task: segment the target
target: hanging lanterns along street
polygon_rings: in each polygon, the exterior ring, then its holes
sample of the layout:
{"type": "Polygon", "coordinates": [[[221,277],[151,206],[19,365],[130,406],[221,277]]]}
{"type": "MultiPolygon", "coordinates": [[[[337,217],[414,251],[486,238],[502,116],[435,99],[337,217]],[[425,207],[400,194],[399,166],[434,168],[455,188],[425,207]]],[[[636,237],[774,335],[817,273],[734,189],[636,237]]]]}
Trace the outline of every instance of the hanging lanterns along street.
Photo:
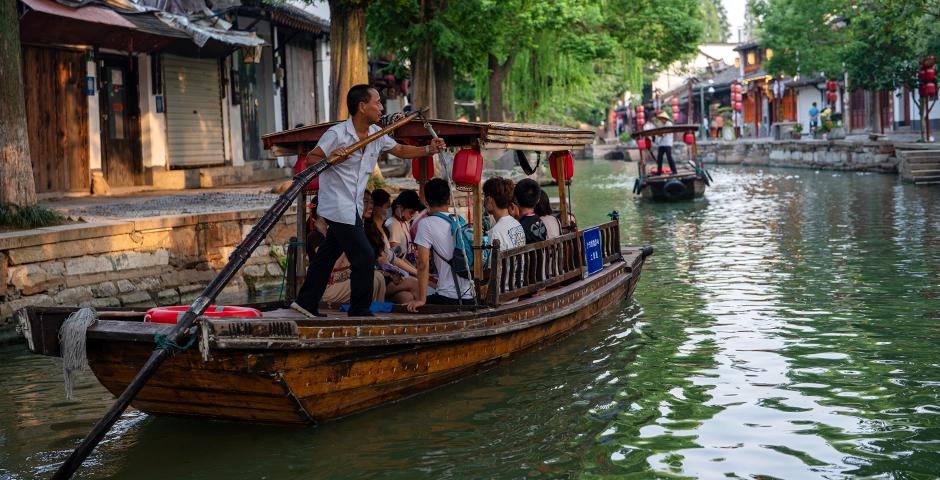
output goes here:
{"type": "Polygon", "coordinates": [[[483,157],[478,150],[470,148],[464,148],[459,151],[454,158],[452,178],[458,189],[472,189],[480,184],[483,165],[483,157]]]}
{"type": "Polygon", "coordinates": [[[834,80],[826,80],[826,97],[827,103],[833,105],[837,102],[838,98],[838,82],[834,80]]]}
{"type": "Polygon", "coordinates": [[[927,56],[921,62],[921,68],[918,75],[918,78],[920,82],[920,93],[921,97],[932,98],[936,97],[937,93],[936,76],[935,69],[936,59],[932,56],[927,56]]]}
{"type": "Polygon", "coordinates": [[[735,111],[741,111],[743,108],[743,104],[740,102],[735,102],[733,106],[735,111]]]}
{"type": "Polygon", "coordinates": [[[686,132],[683,137],[684,143],[688,145],[691,145],[695,143],[695,135],[691,132],[686,132]]]}
{"type": "Polygon", "coordinates": [[[573,176],[574,170],[573,157],[570,151],[560,151],[552,152],[549,157],[550,172],[552,177],[558,182],[561,183],[558,163],[561,163],[564,168],[565,177],[564,181],[566,182],[570,181],[573,176]]]}
{"type": "Polygon", "coordinates": [[[414,179],[420,181],[427,181],[434,177],[434,167],[433,156],[428,156],[424,157],[417,157],[412,159],[412,174],[414,179]]]}
{"type": "Polygon", "coordinates": [[[677,107],[679,103],[679,102],[678,98],[672,98],[671,100],[671,104],[673,107],[677,107]]]}

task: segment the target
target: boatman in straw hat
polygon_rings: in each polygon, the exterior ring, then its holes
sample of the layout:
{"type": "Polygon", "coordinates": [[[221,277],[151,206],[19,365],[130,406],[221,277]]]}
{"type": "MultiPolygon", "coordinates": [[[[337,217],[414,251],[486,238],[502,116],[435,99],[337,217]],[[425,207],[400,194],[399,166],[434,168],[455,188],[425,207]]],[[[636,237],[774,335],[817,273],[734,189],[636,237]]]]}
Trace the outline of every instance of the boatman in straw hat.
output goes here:
{"type": "Polygon", "coordinates": [[[351,268],[351,292],[349,316],[372,316],[369,309],[372,299],[374,252],[365,234],[362,220],[364,192],[369,178],[381,153],[388,152],[400,158],[408,159],[437,153],[447,147],[443,139],[433,139],[428,146],[410,146],[399,144],[386,135],[354,152],[348,152],[346,148],[382,129],[377,124],[383,111],[378,90],[361,83],[352,87],[347,94],[346,103],[351,116],[345,121],[333,126],[323,134],[316,147],[306,159],[308,167],[328,157],[334,165],[320,175],[320,188],[318,198],[318,214],[326,220],[329,226],[326,236],[310,263],[303,286],[291,308],[309,317],[324,316],[318,313],[318,306],[326,288],[333,266],[341,254],[345,253],[351,268]],[[335,164],[338,159],[349,156],[343,163],[335,164]]]}
{"type": "MultiPolygon", "coordinates": [[[[656,142],[658,147],[657,156],[657,173],[662,175],[663,155],[667,157],[669,166],[673,174],[677,173],[677,168],[672,154],[673,138],[673,133],[668,133],[658,137],[656,142]]],[[[667,127],[673,125],[669,116],[665,111],[660,111],[655,118],[660,127],[667,127]]]]}

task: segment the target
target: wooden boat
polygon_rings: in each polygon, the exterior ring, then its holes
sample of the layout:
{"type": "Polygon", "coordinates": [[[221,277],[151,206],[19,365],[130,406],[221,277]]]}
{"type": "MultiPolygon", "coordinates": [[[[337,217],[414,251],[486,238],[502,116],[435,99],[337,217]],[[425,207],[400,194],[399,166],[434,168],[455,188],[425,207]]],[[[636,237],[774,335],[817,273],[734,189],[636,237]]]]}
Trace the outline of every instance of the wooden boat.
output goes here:
{"type": "Polygon", "coordinates": [[[638,165],[638,177],[634,186],[634,192],[643,198],[655,201],[673,201],[694,199],[703,196],[706,188],[711,182],[711,178],[697,154],[697,146],[694,133],[700,128],[696,125],[674,125],[635,132],[631,135],[636,139],[646,139],[663,135],[690,134],[691,143],[687,142],[690,158],[686,163],[676,160],[677,172],[659,173],[655,167],[648,169],[644,152],[649,156],[651,166],[656,164],[656,159],[651,149],[641,149],[638,165]]]}
{"type": "MultiPolygon", "coordinates": [[[[255,305],[264,312],[263,318],[199,318],[195,345],[176,353],[162,364],[131,403],[135,408],[151,414],[186,415],[255,422],[310,424],[346,415],[406,397],[469,375],[528,349],[544,345],[577,330],[632,295],[651,247],[621,248],[617,219],[591,229],[571,231],[557,238],[509,250],[491,249],[485,273],[481,259],[474,266],[479,306],[425,306],[415,315],[396,305],[392,312],[374,317],[347,317],[330,304],[320,305],[325,318],[307,319],[279,304],[255,305]]],[[[144,322],[144,312],[125,309],[104,309],[97,311],[98,319],[86,332],[88,364],[100,382],[115,395],[121,393],[151,355],[156,337],[168,334],[174,325],[144,322]]],[[[60,355],[58,332],[64,321],[77,307],[32,307],[17,312],[17,323],[32,352],[45,355],[60,355]]],[[[487,139],[485,127],[437,121],[440,134],[452,145],[477,145],[487,139]]],[[[281,148],[312,147],[322,129],[307,127],[306,137],[296,130],[264,138],[267,145],[281,148]]]]}

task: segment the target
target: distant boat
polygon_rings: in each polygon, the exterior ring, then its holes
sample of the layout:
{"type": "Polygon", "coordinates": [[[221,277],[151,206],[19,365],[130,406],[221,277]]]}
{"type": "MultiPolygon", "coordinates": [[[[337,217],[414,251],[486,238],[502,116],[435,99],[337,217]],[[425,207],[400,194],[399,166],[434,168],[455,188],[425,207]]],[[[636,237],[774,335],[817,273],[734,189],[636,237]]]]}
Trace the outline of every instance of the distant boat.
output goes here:
{"type": "Polygon", "coordinates": [[[697,146],[694,133],[700,128],[696,125],[676,125],[640,131],[632,133],[632,137],[637,140],[644,139],[649,142],[651,137],[682,133],[689,150],[689,160],[683,162],[676,159],[677,172],[670,172],[665,165],[664,172],[657,171],[655,166],[649,167],[643,152],[647,152],[650,160],[650,164],[655,165],[656,161],[653,151],[650,147],[640,149],[640,159],[638,163],[638,176],[633,189],[634,193],[645,199],[656,201],[676,201],[693,199],[703,196],[707,186],[711,185],[711,178],[697,154],[697,146]]]}

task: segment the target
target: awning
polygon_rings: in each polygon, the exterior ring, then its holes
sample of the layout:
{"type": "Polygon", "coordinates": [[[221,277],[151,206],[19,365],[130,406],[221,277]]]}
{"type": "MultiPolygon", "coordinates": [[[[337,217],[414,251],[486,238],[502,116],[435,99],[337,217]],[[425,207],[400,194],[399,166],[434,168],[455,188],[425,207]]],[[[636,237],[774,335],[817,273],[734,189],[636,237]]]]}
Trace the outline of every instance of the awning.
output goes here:
{"type": "Polygon", "coordinates": [[[59,4],[52,0],[21,0],[28,10],[20,21],[21,41],[25,43],[53,45],[91,45],[131,52],[150,52],[159,50],[172,43],[188,38],[184,32],[156,32],[137,26],[146,19],[135,17],[133,21],[127,17],[139,15],[146,15],[153,19],[153,15],[148,13],[125,15],[108,8],[93,5],[75,8],[59,4]]]}

